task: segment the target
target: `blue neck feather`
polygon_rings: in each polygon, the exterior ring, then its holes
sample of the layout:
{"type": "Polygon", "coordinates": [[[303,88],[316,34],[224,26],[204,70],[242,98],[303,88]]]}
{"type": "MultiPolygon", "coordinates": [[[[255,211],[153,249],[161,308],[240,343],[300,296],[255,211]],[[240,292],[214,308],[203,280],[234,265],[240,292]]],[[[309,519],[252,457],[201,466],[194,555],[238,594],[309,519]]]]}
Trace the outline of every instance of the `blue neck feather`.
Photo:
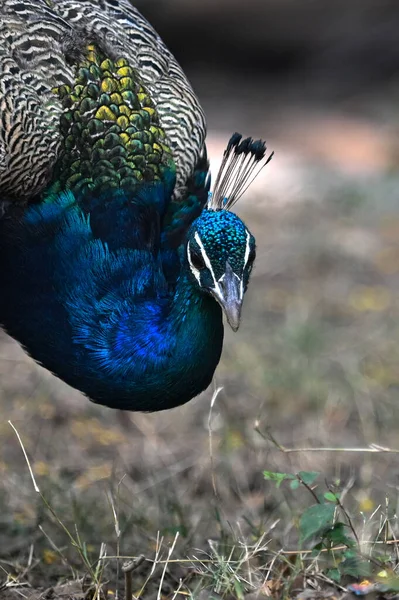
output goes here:
{"type": "Polygon", "coordinates": [[[146,212],[154,207],[154,195],[158,211],[163,202],[162,187],[152,185],[140,192],[140,201],[130,204],[122,194],[117,194],[107,206],[102,201],[97,204],[106,208],[98,212],[89,210],[69,192],[48,196],[47,200],[24,211],[12,213],[0,222],[0,267],[3,287],[0,296],[0,322],[9,334],[18,340],[35,359],[52,372],[99,403],[121,409],[150,411],[173,407],[186,402],[209,385],[221,354],[223,335],[221,308],[211,297],[201,292],[191,279],[184,252],[180,249],[179,265],[174,264],[174,275],[171,283],[166,275],[170,266],[162,262],[157,224],[148,229],[146,223],[157,223],[154,219],[146,219],[146,212]],[[122,205],[124,210],[122,223],[116,225],[110,212],[120,213],[122,205]]]}

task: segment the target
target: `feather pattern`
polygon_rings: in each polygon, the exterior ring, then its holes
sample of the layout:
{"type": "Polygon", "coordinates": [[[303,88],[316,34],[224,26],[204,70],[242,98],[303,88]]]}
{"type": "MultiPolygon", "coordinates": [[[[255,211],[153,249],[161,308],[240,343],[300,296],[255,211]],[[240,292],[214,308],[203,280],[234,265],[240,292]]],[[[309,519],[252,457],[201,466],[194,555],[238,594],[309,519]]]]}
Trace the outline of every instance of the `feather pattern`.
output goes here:
{"type": "Polygon", "coordinates": [[[255,240],[242,221],[229,210],[252,175],[254,164],[264,159],[264,143],[248,141],[245,149],[255,160],[230,159],[231,149],[242,154],[233,137],[228,146],[227,179],[221,172],[213,202],[204,140],[205,128],[202,110],[181,68],[147,21],[125,0],[0,0],[0,231],[0,324],[35,360],[94,401],[113,408],[150,411],[166,409],[186,402],[209,386],[221,354],[223,342],[223,312],[234,331],[239,326],[241,307],[255,257],[255,240]],[[232,198],[222,198],[223,190],[232,190],[232,198]]]}
{"type": "Polygon", "coordinates": [[[177,170],[176,196],[183,195],[186,181],[203,152],[205,133],[204,114],[188,81],[177,62],[152,27],[127,0],[0,0],[0,89],[2,126],[0,130],[0,187],[3,203],[6,199],[24,201],[41,192],[50,179],[59,154],[62,139],[59,130],[59,121],[63,111],[61,99],[53,93],[53,88],[75,85],[76,67],[82,55],[82,46],[95,40],[111,58],[124,57],[136,71],[155,104],[168,144],[172,148],[177,170]]]}

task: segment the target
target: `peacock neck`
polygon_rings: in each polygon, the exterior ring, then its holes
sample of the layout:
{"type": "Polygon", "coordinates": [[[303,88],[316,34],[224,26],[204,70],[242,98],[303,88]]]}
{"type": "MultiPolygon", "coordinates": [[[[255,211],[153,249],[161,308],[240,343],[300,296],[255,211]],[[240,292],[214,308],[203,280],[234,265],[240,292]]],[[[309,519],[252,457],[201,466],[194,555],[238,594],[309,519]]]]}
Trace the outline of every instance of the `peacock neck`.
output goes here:
{"type": "Polygon", "coordinates": [[[187,264],[183,264],[172,291],[166,282],[159,256],[148,249],[122,249],[113,251],[93,237],[90,221],[83,216],[71,195],[62,195],[58,200],[33,207],[24,217],[0,221],[0,266],[4,285],[0,299],[0,322],[9,334],[20,342],[39,363],[96,402],[119,409],[150,411],[170,408],[184,403],[200,393],[210,384],[222,350],[223,332],[221,309],[215,300],[202,292],[192,279],[187,264]]]}
{"type": "Polygon", "coordinates": [[[91,398],[101,403],[107,403],[111,394],[113,400],[112,405],[118,408],[150,411],[173,407],[184,403],[208,387],[220,358],[223,340],[223,327],[220,307],[211,297],[202,293],[184,270],[178,280],[174,294],[168,298],[162,297],[133,304],[124,310],[111,336],[112,346],[106,350],[109,354],[106,377],[102,379],[101,373],[96,373],[93,383],[95,387],[85,390],[91,398]]]}

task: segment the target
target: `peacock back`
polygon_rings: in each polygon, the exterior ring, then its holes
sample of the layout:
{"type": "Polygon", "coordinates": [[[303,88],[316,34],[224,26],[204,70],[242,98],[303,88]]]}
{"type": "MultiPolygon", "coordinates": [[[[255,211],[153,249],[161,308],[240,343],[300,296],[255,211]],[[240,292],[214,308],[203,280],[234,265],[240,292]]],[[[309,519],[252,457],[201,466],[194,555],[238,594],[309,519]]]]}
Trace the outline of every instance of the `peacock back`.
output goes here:
{"type": "MultiPolygon", "coordinates": [[[[122,177],[129,177],[124,168],[131,168],[145,177],[148,169],[156,171],[160,145],[172,152],[176,168],[175,197],[182,194],[187,181],[203,151],[205,134],[205,123],[202,109],[182,69],[152,27],[127,0],[0,0],[0,89],[2,125],[0,129],[0,188],[3,201],[25,202],[40,194],[53,177],[59,157],[73,162],[74,135],[82,137],[79,127],[86,128],[86,138],[93,146],[92,151],[101,150],[101,134],[112,121],[113,146],[109,136],[103,149],[117,152],[127,148],[126,162],[120,160],[122,177]],[[67,118],[74,119],[74,130],[67,118]]],[[[83,157],[80,176],[87,178],[83,157]]]]}

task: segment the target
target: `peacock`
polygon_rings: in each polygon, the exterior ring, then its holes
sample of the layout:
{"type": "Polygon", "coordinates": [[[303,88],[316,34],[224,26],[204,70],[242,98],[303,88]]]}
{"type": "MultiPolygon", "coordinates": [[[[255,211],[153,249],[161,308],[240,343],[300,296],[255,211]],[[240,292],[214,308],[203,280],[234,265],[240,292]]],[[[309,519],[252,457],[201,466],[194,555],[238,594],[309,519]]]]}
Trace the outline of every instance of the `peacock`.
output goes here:
{"type": "Polygon", "coordinates": [[[45,368],[95,402],[112,408],[137,411],[158,411],[183,404],[208,387],[220,359],[223,342],[223,312],[233,330],[239,327],[241,307],[256,256],[255,237],[231,209],[269,159],[264,142],[236,134],[230,136],[212,193],[205,142],[206,127],[203,111],[184,73],[154,29],[128,0],[0,0],[0,323],[2,328],[45,368]]]}

